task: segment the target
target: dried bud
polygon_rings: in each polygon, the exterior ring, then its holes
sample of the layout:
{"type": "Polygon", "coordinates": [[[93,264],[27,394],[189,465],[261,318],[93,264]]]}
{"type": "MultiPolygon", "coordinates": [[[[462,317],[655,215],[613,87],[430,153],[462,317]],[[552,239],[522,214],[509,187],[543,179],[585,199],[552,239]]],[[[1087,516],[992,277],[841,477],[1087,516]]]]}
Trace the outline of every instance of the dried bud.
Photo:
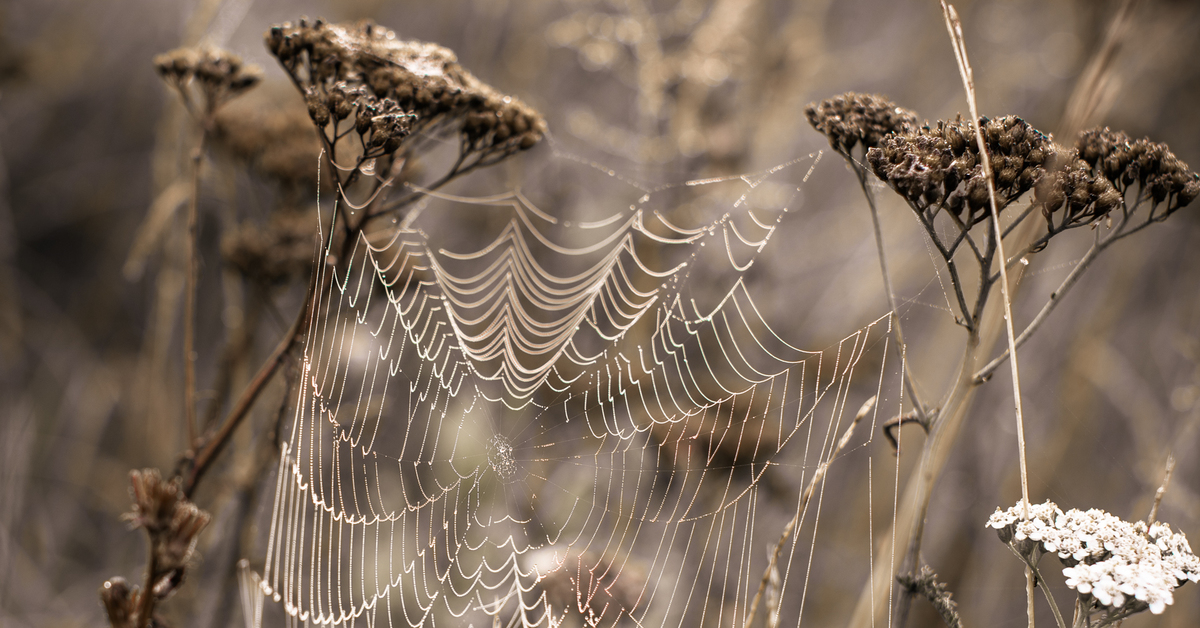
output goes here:
{"type": "MultiPolygon", "coordinates": [[[[194,78],[205,101],[205,111],[214,111],[224,102],[258,84],[262,77],[262,70],[256,66],[244,64],[240,57],[220,48],[206,46],[197,48],[180,48],[158,56],[154,60],[156,69],[165,81],[181,89],[194,78]]],[[[185,91],[185,98],[192,98],[185,91]]]]}
{"type": "Polygon", "coordinates": [[[164,570],[180,570],[184,568],[191,557],[199,534],[210,520],[210,515],[190,502],[180,502],[175,510],[167,533],[163,535],[163,541],[159,559],[164,570]]]}
{"type": "Polygon", "coordinates": [[[117,576],[103,583],[99,594],[112,628],[132,628],[136,623],[138,592],[136,588],[131,590],[125,579],[117,576]]]}
{"type": "Polygon", "coordinates": [[[180,485],[178,478],[165,482],[157,469],[133,470],[130,474],[131,482],[130,494],[133,500],[133,510],[124,516],[136,527],[142,527],[153,533],[167,528],[172,520],[174,512],[181,498],[180,485]]]}
{"type": "Polygon", "coordinates": [[[184,83],[192,77],[198,60],[198,56],[195,50],[190,48],[180,48],[155,56],[154,63],[156,70],[163,79],[169,82],[184,83]]]}
{"type": "Polygon", "coordinates": [[[330,120],[330,110],[326,102],[314,91],[310,90],[305,96],[305,102],[308,109],[309,116],[317,127],[322,128],[326,126],[330,120]]]}
{"type": "Polygon", "coordinates": [[[1078,149],[1073,149],[1062,155],[1060,161],[1062,165],[1054,170],[1051,175],[1042,179],[1035,189],[1034,204],[1040,207],[1047,220],[1048,230],[1052,233],[1093,221],[1104,216],[1121,205],[1123,198],[1107,179],[1088,166],[1087,162],[1078,156],[1078,149]]]}
{"type": "Polygon", "coordinates": [[[1166,214],[1189,204],[1197,195],[1187,189],[1200,177],[1170,151],[1166,144],[1153,142],[1148,139],[1132,140],[1124,133],[1113,131],[1107,128],[1090,130],[1082,133],[1076,145],[1082,159],[1108,179],[1116,189],[1123,193],[1136,182],[1140,187],[1140,193],[1144,194],[1156,205],[1167,202],[1166,214]]]}

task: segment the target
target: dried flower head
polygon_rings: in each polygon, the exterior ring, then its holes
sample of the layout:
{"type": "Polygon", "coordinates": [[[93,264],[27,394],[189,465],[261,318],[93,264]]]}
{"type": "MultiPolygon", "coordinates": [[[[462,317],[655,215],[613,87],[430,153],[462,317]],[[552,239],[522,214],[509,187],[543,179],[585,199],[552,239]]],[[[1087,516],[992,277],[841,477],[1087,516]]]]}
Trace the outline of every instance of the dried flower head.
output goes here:
{"type": "Polygon", "coordinates": [[[266,35],[266,45],[302,89],[311,120],[322,131],[334,123],[336,139],[338,123],[351,118],[367,158],[394,153],[404,147],[406,138],[442,127],[458,126],[464,156],[490,163],[535,145],[547,133],[543,116],[513,97],[500,94],[461,67],[452,51],[434,44],[398,39],[394,32],[369,23],[346,26],[302,19],[297,24],[287,23],[273,27],[266,35]]]}
{"type": "MultiPolygon", "coordinates": [[[[192,557],[199,534],[210,521],[210,515],[189,501],[180,501],[175,510],[166,533],[161,536],[161,550],[160,563],[165,570],[181,571],[192,557]]],[[[156,585],[156,594],[162,594],[156,585]]]]}
{"type": "Polygon", "coordinates": [[[861,144],[864,151],[878,146],[883,137],[890,134],[911,132],[917,129],[917,117],[915,113],[899,106],[880,95],[849,92],[818,103],[810,103],[805,108],[806,118],[815,129],[827,137],[834,150],[847,156],[855,146],[861,144]]]}
{"type": "MultiPolygon", "coordinates": [[[[988,194],[973,125],[959,117],[954,122],[940,121],[933,127],[927,126],[915,132],[885,136],[879,146],[868,151],[867,158],[875,174],[903,196],[918,212],[933,207],[944,207],[961,216],[965,208],[972,225],[987,214],[988,194]]],[[[1052,145],[1048,137],[1017,116],[1005,116],[994,120],[984,117],[979,121],[990,159],[999,210],[1003,209],[1042,178],[1052,145]]]]}
{"type": "Polygon", "coordinates": [[[1052,501],[1030,507],[1030,518],[1026,520],[1020,503],[1006,511],[996,510],[986,526],[996,529],[1002,540],[1033,564],[1037,558],[1033,551],[1055,553],[1066,566],[1063,570],[1067,586],[1077,591],[1088,611],[1102,611],[1110,620],[1146,610],[1158,615],[1172,602],[1174,589],[1186,582],[1200,580],[1200,559],[1193,553],[1184,534],[1172,532],[1168,524],[1158,523],[1148,526],[1142,521],[1130,523],[1099,509],[1060,511],[1052,501]]]}
{"type": "Polygon", "coordinates": [[[1059,166],[1041,180],[1035,188],[1034,204],[1039,207],[1047,221],[1049,230],[1053,232],[1088,223],[1104,217],[1123,204],[1123,196],[1110,181],[1092,168],[1084,160],[1079,158],[1076,150],[1072,150],[1061,156],[1059,166]]]}
{"type": "Polygon", "coordinates": [[[155,468],[131,472],[131,494],[134,503],[132,511],[124,516],[136,526],[145,529],[149,537],[152,556],[149,562],[153,567],[153,574],[149,581],[153,583],[152,592],[157,597],[164,597],[182,582],[185,570],[193,554],[198,536],[210,519],[210,515],[188,501],[182,491],[179,477],[166,482],[155,468]]]}
{"type": "Polygon", "coordinates": [[[1124,133],[1104,127],[1083,132],[1076,144],[1079,157],[1098,173],[1103,175],[1122,195],[1136,182],[1139,187],[1139,193],[1151,202],[1154,207],[1166,202],[1165,216],[1190,203],[1200,194],[1200,175],[1190,170],[1187,164],[1177,158],[1164,143],[1153,142],[1148,139],[1132,140],[1124,133]]]}
{"type": "MultiPolygon", "coordinates": [[[[283,106],[269,99],[250,96],[221,109],[215,116],[212,135],[214,144],[235,158],[244,162],[257,174],[280,185],[284,190],[308,196],[318,185],[317,167],[321,146],[319,139],[303,107],[283,106]]],[[[328,186],[330,177],[325,177],[324,184],[328,186]]]]}
{"type": "Polygon", "coordinates": [[[225,261],[247,278],[261,285],[269,286],[282,284],[295,277],[305,277],[311,270],[316,249],[314,240],[317,236],[312,217],[302,212],[285,211],[273,213],[264,227],[253,223],[242,224],[222,245],[225,261]]]}
{"type": "Polygon", "coordinates": [[[191,98],[187,87],[193,83],[199,88],[205,104],[204,112],[213,113],[221,104],[257,85],[262,80],[262,69],[255,65],[244,63],[239,56],[223,49],[212,46],[202,46],[193,48],[179,48],[155,57],[154,64],[158,73],[168,84],[177,89],[184,98],[186,104],[191,108],[191,98]]]}

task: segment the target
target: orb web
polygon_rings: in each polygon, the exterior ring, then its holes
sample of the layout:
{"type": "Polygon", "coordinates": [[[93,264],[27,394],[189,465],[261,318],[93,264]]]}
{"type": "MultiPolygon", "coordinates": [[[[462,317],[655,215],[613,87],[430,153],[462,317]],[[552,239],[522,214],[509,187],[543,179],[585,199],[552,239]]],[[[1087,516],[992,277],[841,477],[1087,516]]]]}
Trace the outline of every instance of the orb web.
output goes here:
{"type": "MultiPolygon", "coordinates": [[[[423,216],[361,237],[347,269],[320,264],[316,272],[336,274],[314,304],[291,420],[281,449],[266,550],[246,598],[267,606],[247,615],[279,609],[293,625],[743,626],[802,619],[822,500],[801,503],[800,496],[866,398],[880,393],[898,370],[887,362],[888,316],[870,322],[822,351],[801,350],[774,332],[753,299],[746,276],[771,239],[815,162],[810,158],[752,175],[627,191],[626,209],[567,221],[516,192],[470,198],[435,194],[423,216]],[[811,546],[781,535],[793,514],[812,533],[811,546]],[[793,194],[755,200],[767,181],[793,194]],[[476,242],[462,235],[467,224],[480,225],[476,242]],[[777,564],[768,550],[787,540],[777,564]],[[772,603],[755,606],[764,586],[772,603]]],[[[875,426],[863,426],[856,443],[869,443],[875,426]]]]}

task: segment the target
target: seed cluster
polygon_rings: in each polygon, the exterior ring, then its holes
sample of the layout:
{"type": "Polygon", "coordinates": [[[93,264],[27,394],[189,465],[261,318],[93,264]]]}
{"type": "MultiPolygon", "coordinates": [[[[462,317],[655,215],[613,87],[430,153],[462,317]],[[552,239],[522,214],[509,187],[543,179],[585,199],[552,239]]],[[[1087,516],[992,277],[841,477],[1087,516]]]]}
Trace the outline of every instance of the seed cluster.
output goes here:
{"type": "MultiPolygon", "coordinates": [[[[879,146],[868,151],[867,159],[875,174],[908,200],[913,207],[921,211],[931,207],[944,207],[960,217],[965,211],[972,225],[988,214],[988,193],[973,126],[960,117],[953,121],[939,121],[934,127],[926,126],[915,132],[884,136],[879,146]]],[[[993,182],[997,195],[998,208],[1002,209],[1036,184],[1045,174],[1045,165],[1052,151],[1050,139],[1017,116],[1005,116],[994,120],[984,117],[980,121],[993,172],[993,182]]]]}
{"type": "Polygon", "coordinates": [[[205,110],[209,112],[215,111],[219,105],[257,85],[262,80],[262,69],[255,65],[244,63],[238,55],[210,45],[191,48],[179,48],[154,57],[155,69],[165,82],[179,90],[190,105],[190,98],[185,89],[194,82],[199,88],[205,100],[205,110]]]}
{"type": "Polygon", "coordinates": [[[393,32],[367,22],[353,27],[301,19],[297,24],[287,23],[273,27],[266,35],[267,46],[303,91],[311,120],[322,131],[332,123],[336,139],[342,122],[348,120],[361,139],[365,157],[393,154],[405,146],[405,138],[444,126],[457,125],[464,154],[492,162],[534,146],[546,133],[546,124],[538,112],[513,97],[500,94],[461,67],[452,51],[434,44],[399,40],[393,32]]]}
{"type": "Polygon", "coordinates": [[[1171,152],[1166,144],[1153,142],[1148,139],[1132,140],[1123,132],[1113,131],[1106,127],[1089,130],[1082,134],[1076,145],[1079,157],[1098,173],[1108,180],[1122,195],[1136,182],[1154,205],[1166,203],[1166,215],[1187,205],[1200,194],[1200,175],[1189,170],[1188,166],[1171,152]]]}
{"type": "Polygon", "coordinates": [[[1173,602],[1173,590],[1187,581],[1200,581],[1200,559],[1192,551],[1184,534],[1172,532],[1168,525],[1159,522],[1149,526],[1141,521],[1130,523],[1099,509],[1062,511],[1052,501],[1029,506],[1029,519],[1025,518],[1021,503],[1006,510],[997,509],[986,525],[997,530],[1000,539],[1032,563],[1036,563],[1042,552],[1056,553],[1065,566],[1066,585],[1077,591],[1082,601],[1091,608],[1103,607],[1110,616],[1124,616],[1145,610],[1160,615],[1173,602]]]}
{"type": "Polygon", "coordinates": [[[880,95],[848,92],[831,99],[807,105],[805,111],[807,119],[816,130],[826,136],[834,150],[847,156],[855,146],[861,144],[865,150],[876,147],[884,137],[890,134],[911,132],[917,128],[917,117],[915,113],[899,106],[880,95]]]}
{"type": "Polygon", "coordinates": [[[1061,165],[1051,170],[1051,174],[1042,179],[1035,188],[1034,204],[1041,207],[1042,214],[1046,218],[1049,232],[1054,232],[1093,221],[1105,216],[1122,205],[1123,196],[1108,179],[1100,175],[1085,161],[1079,158],[1076,149],[1061,156],[1059,160],[1061,165]]]}

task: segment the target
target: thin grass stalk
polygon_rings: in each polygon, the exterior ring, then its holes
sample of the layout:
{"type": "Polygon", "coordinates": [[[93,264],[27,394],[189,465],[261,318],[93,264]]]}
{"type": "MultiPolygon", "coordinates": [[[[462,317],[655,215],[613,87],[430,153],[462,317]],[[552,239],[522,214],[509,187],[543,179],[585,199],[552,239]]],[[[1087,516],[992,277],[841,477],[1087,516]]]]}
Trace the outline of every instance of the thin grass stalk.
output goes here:
{"type": "MultiPolygon", "coordinates": [[[[960,21],[954,8],[941,1],[948,31],[953,43],[970,110],[972,123],[980,152],[980,159],[987,187],[996,247],[1000,260],[1001,290],[1007,339],[1009,348],[1018,443],[1022,493],[1022,504],[1025,518],[1029,518],[1029,502],[1027,468],[1023,422],[1023,413],[1015,335],[1011,304],[1010,287],[1003,241],[992,171],[986,145],[979,122],[979,117],[972,71],[967,54],[960,21]]],[[[1032,572],[1028,572],[1030,586],[1032,590],[1032,572]]],[[[1029,625],[1033,625],[1032,614],[1029,625]]]]}

